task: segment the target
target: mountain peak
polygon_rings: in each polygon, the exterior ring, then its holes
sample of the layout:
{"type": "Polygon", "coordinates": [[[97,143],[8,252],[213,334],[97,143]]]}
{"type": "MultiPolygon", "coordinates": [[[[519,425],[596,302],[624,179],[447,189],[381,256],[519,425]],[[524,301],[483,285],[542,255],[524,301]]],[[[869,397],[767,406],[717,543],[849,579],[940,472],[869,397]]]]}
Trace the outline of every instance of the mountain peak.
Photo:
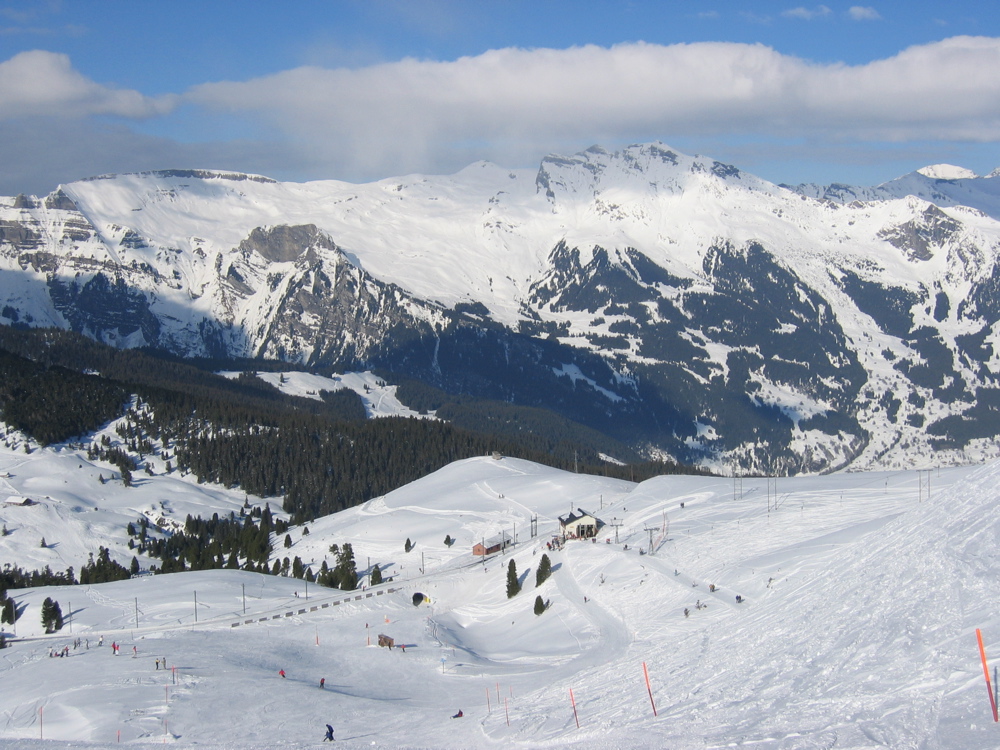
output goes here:
{"type": "Polygon", "coordinates": [[[974,179],[978,177],[976,173],[965,168],[947,164],[936,164],[923,167],[917,170],[918,173],[932,179],[947,180],[974,179]]]}

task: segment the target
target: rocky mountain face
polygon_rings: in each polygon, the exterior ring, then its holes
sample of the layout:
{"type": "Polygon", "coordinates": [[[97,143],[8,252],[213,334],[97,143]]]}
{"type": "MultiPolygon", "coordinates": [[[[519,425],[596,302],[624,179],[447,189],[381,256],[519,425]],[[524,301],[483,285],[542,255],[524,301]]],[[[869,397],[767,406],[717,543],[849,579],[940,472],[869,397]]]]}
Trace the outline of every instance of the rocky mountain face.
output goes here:
{"type": "Polygon", "coordinates": [[[786,474],[844,468],[933,466],[1000,456],[1000,192],[990,178],[912,176],[877,188],[777,186],[710,159],[682,155],[661,144],[643,144],[612,153],[595,147],[573,157],[547,157],[537,170],[511,171],[480,162],[451,177],[411,177],[362,185],[335,182],[281,183],[258,176],[193,170],[110,176],[65,185],[49,196],[0,198],[0,323],[63,327],[121,347],[151,346],[187,356],[278,358],[314,367],[382,367],[455,393],[548,409],[654,456],[669,456],[718,468],[786,474]]]}

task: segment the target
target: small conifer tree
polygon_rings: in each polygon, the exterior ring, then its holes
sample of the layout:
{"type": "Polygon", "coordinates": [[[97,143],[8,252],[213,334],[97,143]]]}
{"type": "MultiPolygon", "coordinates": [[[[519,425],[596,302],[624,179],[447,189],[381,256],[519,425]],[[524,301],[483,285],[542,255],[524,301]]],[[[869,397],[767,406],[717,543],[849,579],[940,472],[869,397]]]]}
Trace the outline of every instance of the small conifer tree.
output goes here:
{"type": "Polygon", "coordinates": [[[540,586],[551,576],[551,562],[547,555],[548,554],[543,554],[536,573],[536,587],[540,586]]]}
{"type": "Polygon", "coordinates": [[[545,604],[541,596],[539,594],[536,598],[534,605],[534,614],[540,615],[546,610],[545,604]]]}
{"type": "Polygon", "coordinates": [[[370,579],[371,585],[378,585],[382,583],[383,579],[381,571],[378,565],[376,564],[373,569],[371,573],[370,579]]]}
{"type": "Polygon", "coordinates": [[[289,549],[292,545],[292,540],[289,534],[286,534],[284,541],[284,547],[289,549]]]}
{"type": "Polygon", "coordinates": [[[45,633],[52,633],[61,629],[64,625],[62,613],[59,604],[47,596],[42,605],[41,612],[41,623],[45,629],[45,633]]]}
{"type": "Polygon", "coordinates": [[[512,598],[520,592],[521,588],[518,579],[515,562],[512,558],[508,564],[507,579],[507,594],[508,598],[512,598]]]}
{"type": "Polygon", "coordinates": [[[409,538],[407,538],[405,543],[404,546],[404,550],[406,553],[410,552],[413,548],[413,544],[409,538]]]}

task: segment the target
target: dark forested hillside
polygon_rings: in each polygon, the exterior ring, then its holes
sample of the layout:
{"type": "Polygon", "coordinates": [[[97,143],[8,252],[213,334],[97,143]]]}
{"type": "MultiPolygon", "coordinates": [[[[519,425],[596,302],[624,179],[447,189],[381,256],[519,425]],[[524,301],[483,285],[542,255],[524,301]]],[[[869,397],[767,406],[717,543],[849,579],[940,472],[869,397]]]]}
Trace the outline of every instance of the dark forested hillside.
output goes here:
{"type": "MultiPolygon", "coordinates": [[[[367,420],[359,397],[345,390],[321,400],[288,397],[250,373],[230,380],[189,362],[136,350],[115,350],[67,331],[20,330],[0,326],[0,413],[5,421],[43,444],[81,438],[113,419],[125,416],[117,431],[128,451],[94,443],[92,453],[120,466],[125,477],[151,455],[168,471],[192,472],[199,480],[215,482],[264,496],[283,496],[284,508],[296,523],[347,508],[422,477],[455,460],[497,451],[560,467],[637,479],[679,469],[669,464],[617,465],[601,460],[600,451],[612,451],[591,435],[583,442],[571,423],[548,424],[541,410],[511,411],[501,404],[469,401],[443,409],[478,430],[463,429],[444,421],[396,418],[367,420]]],[[[212,368],[263,369],[266,363],[208,363],[212,368]]]]}

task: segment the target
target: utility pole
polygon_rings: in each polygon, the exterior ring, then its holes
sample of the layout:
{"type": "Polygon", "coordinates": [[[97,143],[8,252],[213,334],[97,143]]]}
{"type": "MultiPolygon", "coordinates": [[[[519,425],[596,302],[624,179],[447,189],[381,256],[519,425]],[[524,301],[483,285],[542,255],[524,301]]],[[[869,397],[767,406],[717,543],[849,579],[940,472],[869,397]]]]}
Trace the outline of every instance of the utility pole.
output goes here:
{"type": "Polygon", "coordinates": [[[198,622],[197,601],[197,593],[195,590],[194,595],[194,620],[196,624],[198,622]]]}
{"type": "Polygon", "coordinates": [[[245,583],[242,584],[242,588],[243,610],[244,616],[246,613],[246,609],[245,588],[245,583]]]}

